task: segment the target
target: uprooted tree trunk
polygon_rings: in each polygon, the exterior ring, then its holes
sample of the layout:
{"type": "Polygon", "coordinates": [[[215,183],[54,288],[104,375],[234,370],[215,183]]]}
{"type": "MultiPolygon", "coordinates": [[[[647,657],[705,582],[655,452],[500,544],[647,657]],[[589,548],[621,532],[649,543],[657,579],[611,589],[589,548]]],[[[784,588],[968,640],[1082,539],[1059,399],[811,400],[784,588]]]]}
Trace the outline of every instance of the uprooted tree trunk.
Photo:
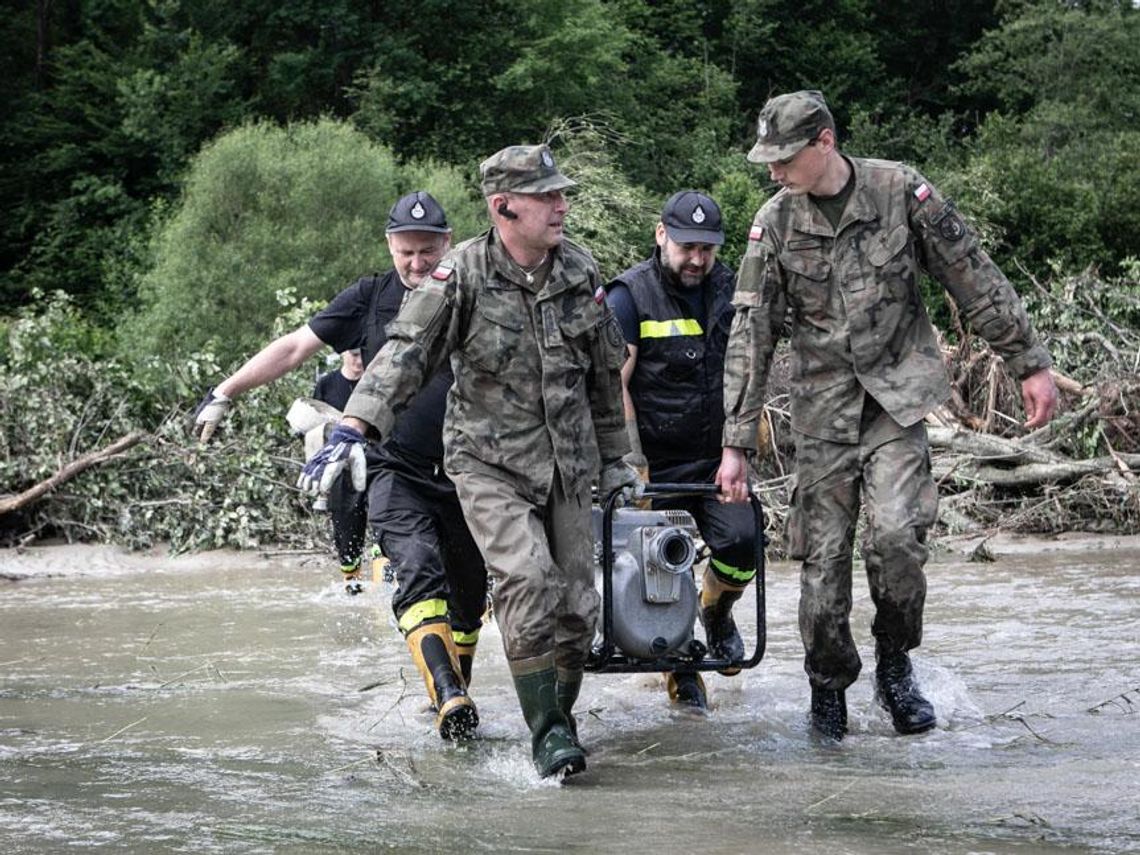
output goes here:
{"type": "Polygon", "coordinates": [[[0,516],[16,511],[33,503],[84,471],[92,467],[116,458],[130,448],[148,438],[150,434],[143,432],[134,432],[121,437],[104,448],[86,453],[67,464],[50,477],[38,483],[21,493],[0,498],[0,516]]]}

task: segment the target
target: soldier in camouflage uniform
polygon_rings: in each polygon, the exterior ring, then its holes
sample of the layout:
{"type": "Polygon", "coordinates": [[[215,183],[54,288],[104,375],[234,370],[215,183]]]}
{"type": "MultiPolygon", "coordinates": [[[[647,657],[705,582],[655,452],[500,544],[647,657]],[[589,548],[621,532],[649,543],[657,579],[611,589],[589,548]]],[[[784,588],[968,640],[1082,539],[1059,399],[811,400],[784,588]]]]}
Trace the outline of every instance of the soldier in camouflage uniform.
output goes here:
{"type": "Polygon", "coordinates": [[[843,156],[836,147],[835,124],[820,92],[804,91],[773,97],[760,112],[757,142],[748,159],[765,165],[782,188],[755,216],[733,299],[736,309],[726,360],[724,449],[717,480],[729,500],[743,500],[748,489],[744,450],[754,445],[770,362],[788,311],[791,317],[791,415],[797,455],[797,478],[787,525],[788,553],[802,562],[799,622],[812,694],[811,719],[815,731],[839,740],[847,731],[844,691],[862,667],[849,627],[853,541],[861,494],[868,511],[862,552],[875,609],[876,688],[899,733],[919,733],[935,726],[934,709],[917,687],[907,652],[920,644],[925,593],[926,530],[936,520],[937,494],[931,475],[923,417],[949,396],[949,384],[940,351],[918,290],[920,269],[941,282],[976,331],[1002,356],[1008,371],[1021,381],[1028,429],[1048,423],[1057,404],[1049,357],[1032,328],[1018,296],[948,200],[917,172],[903,164],[843,156]]]}
{"type": "MultiPolygon", "coordinates": [[[[568,207],[562,191],[575,184],[558,170],[547,146],[510,146],[481,164],[481,184],[494,227],[446,255],[388,328],[389,342],[365,372],[346,408],[345,425],[373,436],[386,436],[405,401],[449,357],[456,380],[449,394],[444,432],[445,469],[454,482],[470,528],[493,576],[495,613],[524,716],[532,732],[532,758],[541,775],[579,772],[586,767],[572,713],[595,630],[599,599],[593,584],[590,486],[601,469],[601,491],[638,484],[636,472],[621,459],[629,450],[622,408],[620,373],[625,348],[620,329],[605,303],[599,272],[589,253],[563,237],[563,221],[568,207]]],[[[305,467],[310,485],[327,481],[354,451],[326,449],[305,467]]]]}

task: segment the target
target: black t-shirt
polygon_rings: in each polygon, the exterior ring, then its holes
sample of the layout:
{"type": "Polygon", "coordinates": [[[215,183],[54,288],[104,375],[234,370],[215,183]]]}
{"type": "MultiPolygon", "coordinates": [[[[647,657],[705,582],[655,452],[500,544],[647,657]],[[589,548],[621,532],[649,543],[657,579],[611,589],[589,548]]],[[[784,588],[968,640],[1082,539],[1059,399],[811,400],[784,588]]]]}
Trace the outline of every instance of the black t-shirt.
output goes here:
{"type": "Polygon", "coordinates": [[[350,380],[338,369],[322,374],[317,380],[312,395],[316,399],[326,403],[342,412],[358,381],[350,380]]]}
{"type": "MultiPolygon", "coordinates": [[[[384,340],[371,342],[366,341],[371,315],[382,307],[397,310],[407,290],[395,272],[391,271],[383,277],[363,277],[342,291],[322,310],[309,321],[309,326],[320,339],[338,352],[360,347],[365,355],[377,352],[384,344],[384,340]]],[[[431,378],[398,415],[391,434],[383,443],[384,448],[396,455],[410,454],[435,463],[441,462],[443,457],[442,431],[447,393],[454,381],[449,367],[445,366],[431,378]]]]}
{"type": "MultiPolygon", "coordinates": [[[[376,280],[370,277],[363,277],[336,295],[328,305],[310,320],[308,324],[316,336],[338,353],[351,349],[363,348],[366,328],[365,320],[370,309],[376,280]]],[[[385,277],[379,282],[386,283],[389,277],[385,277]]]]}

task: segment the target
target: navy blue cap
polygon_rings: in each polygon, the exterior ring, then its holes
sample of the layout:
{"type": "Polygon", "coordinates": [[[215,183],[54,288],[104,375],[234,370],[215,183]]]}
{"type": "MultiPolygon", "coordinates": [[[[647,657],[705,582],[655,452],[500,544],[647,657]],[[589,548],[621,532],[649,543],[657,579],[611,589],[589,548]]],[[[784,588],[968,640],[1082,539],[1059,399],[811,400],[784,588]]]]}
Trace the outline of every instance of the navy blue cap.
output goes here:
{"type": "Polygon", "coordinates": [[[452,230],[448,224],[443,209],[433,197],[425,191],[415,191],[400,198],[391,208],[386,229],[387,234],[409,231],[416,231],[449,234],[452,230]]]}
{"type": "Polygon", "coordinates": [[[666,203],[661,216],[661,221],[669,238],[676,243],[699,243],[723,246],[724,240],[721,211],[716,202],[706,195],[694,190],[684,190],[673,194],[666,203]]]}

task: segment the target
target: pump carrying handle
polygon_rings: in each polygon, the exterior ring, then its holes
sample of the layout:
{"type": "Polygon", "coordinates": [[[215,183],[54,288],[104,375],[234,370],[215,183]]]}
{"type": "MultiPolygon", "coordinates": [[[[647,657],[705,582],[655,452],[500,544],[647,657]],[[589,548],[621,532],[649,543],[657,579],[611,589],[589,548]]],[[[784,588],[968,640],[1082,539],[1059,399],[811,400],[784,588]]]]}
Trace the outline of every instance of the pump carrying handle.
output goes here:
{"type": "MultiPolygon", "coordinates": [[[[750,491],[749,500],[754,520],[756,615],[756,645],[751,655],[738,662],[719,657],[690,658],[673,655],[651,659],[632,658],[616,651],[613,626],[613,516],[624,492],[619,488],[605,498],[602,522],[602,641],[592,651],[584,668],[589,671],[609,673],[626,672],[671,672],[682,666],[687,670],[706,671],[730,669],[751,669],[763,659],[766,648],[765,546],[763,509],[757,497],[750,491]]],[[[719,494],[720,488],[714,483],[653,483],[646,484],[642,495],[647,498],[671,497],[719,494]]]]}

